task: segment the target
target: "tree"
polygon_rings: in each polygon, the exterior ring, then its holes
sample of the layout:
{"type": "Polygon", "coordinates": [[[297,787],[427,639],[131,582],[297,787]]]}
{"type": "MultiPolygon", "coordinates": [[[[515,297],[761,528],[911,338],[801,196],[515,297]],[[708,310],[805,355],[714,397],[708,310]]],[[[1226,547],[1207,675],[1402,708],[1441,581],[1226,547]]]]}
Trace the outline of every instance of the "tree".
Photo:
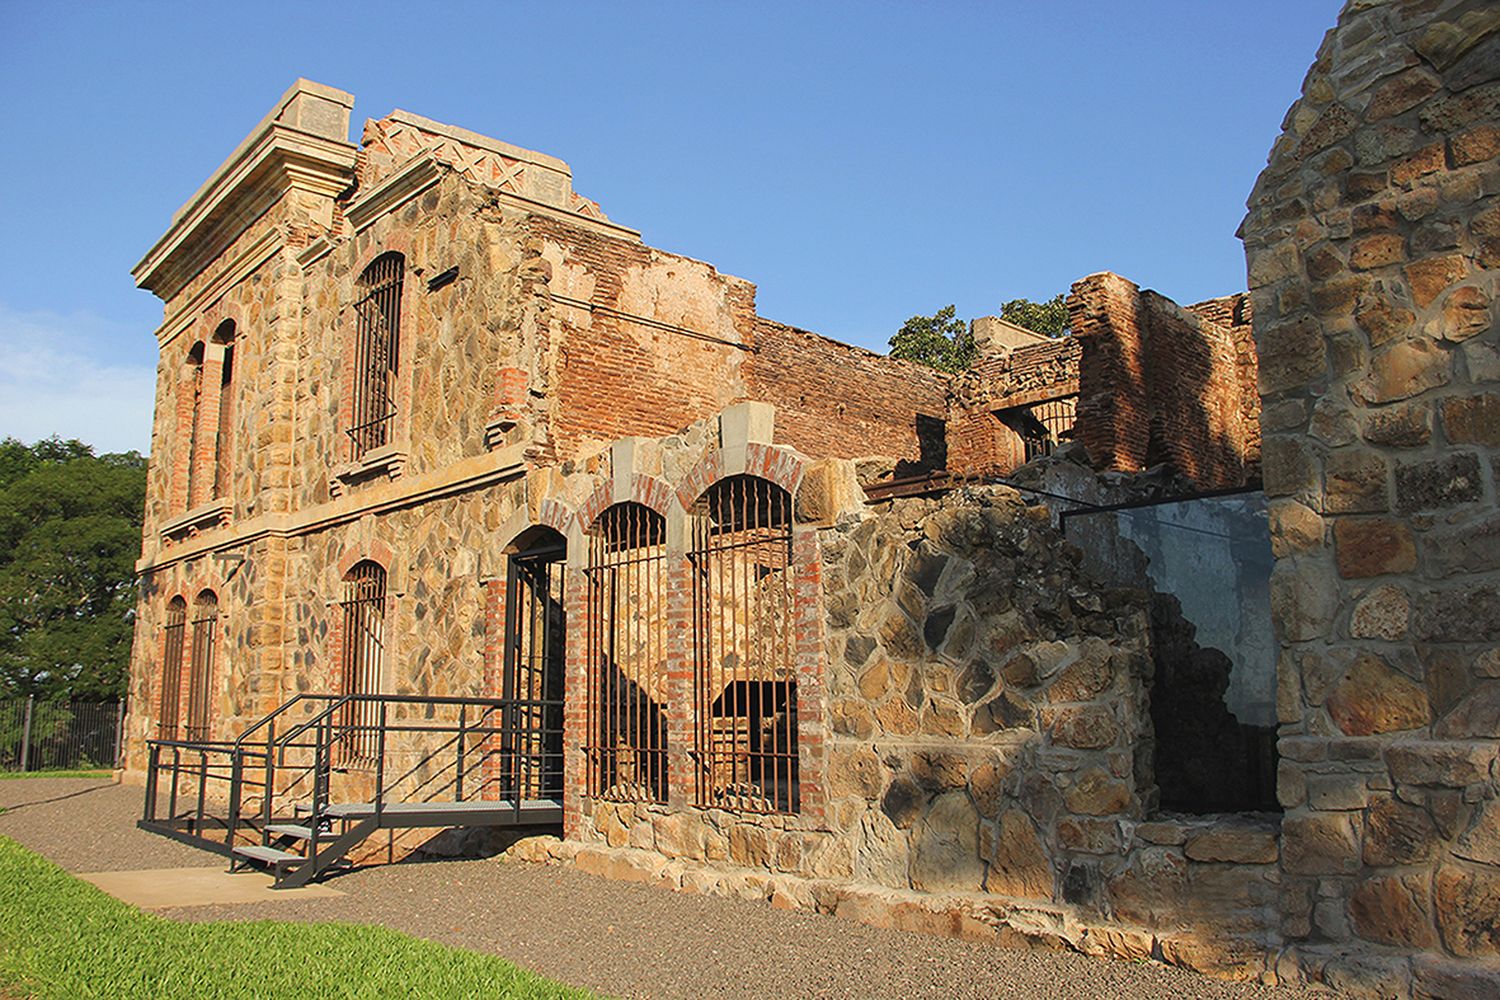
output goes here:
{"type": "Polygon", "coordinates": [[[1068,316],[1063,294],[1059,294],[1050,300],[1038,302],[1023,298],[1011,300],[1002,304],[1000,315],[1002,319],[1046,336],[1055,338],[1063,335],[1068,328],[1068,316]]]}
{"type": "Polygon", "coordinates": [[[145,460],[136,452],[95,456],[89,445],[53,438],[28,447],[12,438],[0,442],[0,695],[19,696],[102,698],[122,696],[128,671],[136,592],[133,560],[139,554],[145,490],[145,460]]]}
{"type": "Polygon", "coordinates": [[[967,369],[974,362],[975,346],[967,324],[955,317],[955,305],[950,304],[931,316],[912,316],[889,341],[891,357],[914,361],[944,371],[955,372],[967,369]]]}

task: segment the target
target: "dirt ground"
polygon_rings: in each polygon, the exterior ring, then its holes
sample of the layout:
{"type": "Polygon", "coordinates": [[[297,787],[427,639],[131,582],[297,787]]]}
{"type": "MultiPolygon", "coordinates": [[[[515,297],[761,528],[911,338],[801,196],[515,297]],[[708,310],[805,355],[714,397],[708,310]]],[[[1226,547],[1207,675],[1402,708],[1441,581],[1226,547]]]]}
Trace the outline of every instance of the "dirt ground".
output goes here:
{"type": "MultiPolygon", "coordinates": [[[[297,921],[332,920],[380,924],[422,937],[496,954],[555,979],[621,997],[1045,998],[1052,1000],[1111,998],[1287,998],[1320,994],[1221,982],[1155,963],[1129,963],[1048,951],[1023,951],[866,926],[832,917],[775,910],[762,903],[690,895],[599,878],[569,869],[487,859],[406,863],[353,871],[329,881],[345,896],[159,910],[178,920],[279,919],[297,921]]],[[[222,858],[134,828],[141,804],[141,790],[88,779],[0,780],[0,831],[75,872],[223,865],[222,858]]]]}

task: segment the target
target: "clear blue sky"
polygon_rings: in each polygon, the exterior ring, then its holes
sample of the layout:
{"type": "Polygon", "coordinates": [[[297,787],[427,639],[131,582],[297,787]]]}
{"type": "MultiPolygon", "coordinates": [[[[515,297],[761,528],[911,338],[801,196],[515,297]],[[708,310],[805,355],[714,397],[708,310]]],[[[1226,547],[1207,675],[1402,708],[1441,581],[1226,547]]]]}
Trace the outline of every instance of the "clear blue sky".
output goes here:
{"type": "Polygon", "coordinates": [[[127,271],[166,228],[171,215],[299,75],[354,93],[355,125],[399,107],[567,159],[577,188],[653,245],[701,259],[758,284],[761,314],[878,350],[907,317],[955,302],[961,318],[994,313],[1006,298],[1048,298],[1094,270],[1113,270],[1186,303],[1244,288],[1244,258],[1235,234],[1250,189],[1340,0],[1170,0],[955,3],[381,3],[95,4],[0,1],[0,78],[6,151],[0,162],[5,239],[0,241],[0,436],[74,435],[107,450],[147,447],[160,302],[134,287],[127,271]]]}

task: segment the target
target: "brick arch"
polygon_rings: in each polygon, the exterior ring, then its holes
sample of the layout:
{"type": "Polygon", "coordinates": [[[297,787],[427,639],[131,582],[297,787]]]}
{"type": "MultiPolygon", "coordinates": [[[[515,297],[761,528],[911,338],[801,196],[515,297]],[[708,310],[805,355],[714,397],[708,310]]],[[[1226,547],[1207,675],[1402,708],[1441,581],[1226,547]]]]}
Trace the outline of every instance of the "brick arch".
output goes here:
{"type": "Polygon", "coordinates": [[[388,587],[393,580],[397,569],[395,552],[384,542],[378,538],[349,545],[344,549],[336,563],[336,567],[339,580],[343,580],[354,566],[363,561],[371,561],[380,566],[387,575],[388,587]]]}
{"type": "Polygon", "coordinates": [[[677,498],[684,510],[690,510],[712,485],[732,474],[751,475],[768,480],[783,488],[794,498],[805,475],[808,463],[792,449],[782,446],[751,443],[746,445],[744,468],[731,472],[721,449],[712,447],[677,485],[676,492],[677,498]]]}
{"type": "Polygon", "coordinates": [[[607,509],[619,503],[631,502],[640,504],[667,518],[677,493],[660,477],[637,473],[631,476],[630,490],[622,495],[617,495],[612,478],[605,478],[578,510],[579,525],[585,531],[591,530],[598,519],[607,509]]]}

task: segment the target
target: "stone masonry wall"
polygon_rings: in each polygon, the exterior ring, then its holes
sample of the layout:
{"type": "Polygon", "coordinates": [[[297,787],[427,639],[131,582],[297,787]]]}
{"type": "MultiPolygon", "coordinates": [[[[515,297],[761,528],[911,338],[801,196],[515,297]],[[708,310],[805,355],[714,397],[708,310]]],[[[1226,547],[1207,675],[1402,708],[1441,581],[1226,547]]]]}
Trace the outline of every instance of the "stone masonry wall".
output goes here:
{"type": "Polygon", "coordinates": [[[1265,489],[1272,500],[1273,610],[1282,647],[1280,796],[1287,810],[1283,831],[1282,930],[1309,975],[1339,987],[1390,996],[1492,997],[1500,992],[1500,560],[1496,457],[1500,442],[1500,269],[1500,12],[1493,4],[1452,0],[1352,0],[1324,41],[1249,201],[1245,238],[1263,402],[1265,489]]]}
{"type": "Polygon", "coordinates": [[[831,825],[854,843],[854,879],[893,889],[972,897],[985,924],[1120,955],[1150,955],[1225,975],[1255,977],[1265,972],[1276,940],[1276,834],[1267,819],[1246,816],[1182,820],[1154,815],[1151,724],[1147,709],[1152,673],[1148,605],[1141,590],[1103,587],[1085,574],[1043,507],[1029,507],[1010,488],[990,487],[883,503],[868,517],[824,531],[827,645],[833,735],[828,780],[831,825]]]}

